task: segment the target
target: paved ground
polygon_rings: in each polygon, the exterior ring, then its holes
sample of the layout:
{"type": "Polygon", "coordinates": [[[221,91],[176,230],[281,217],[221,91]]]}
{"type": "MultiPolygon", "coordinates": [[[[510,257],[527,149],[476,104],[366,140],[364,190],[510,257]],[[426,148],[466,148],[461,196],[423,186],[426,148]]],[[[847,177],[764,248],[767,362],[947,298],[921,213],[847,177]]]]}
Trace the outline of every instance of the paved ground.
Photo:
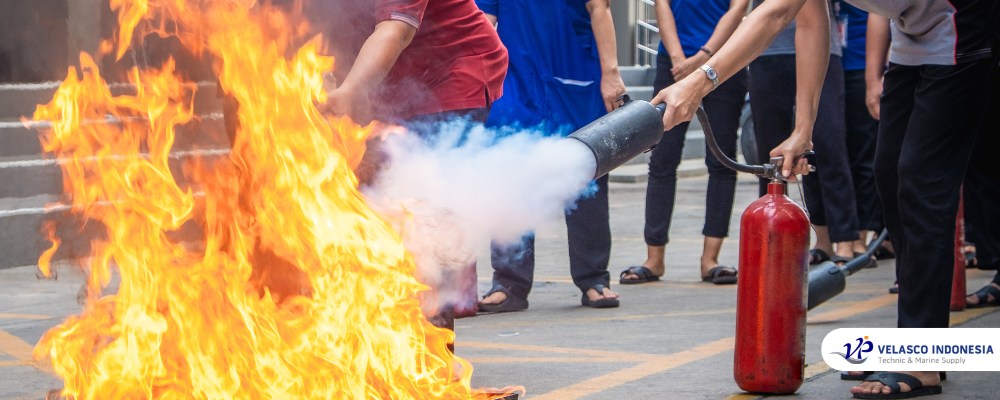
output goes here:
{"type": "MultiPolygon", "coordinates": [[[[705,176],[682,178],[668,253],[669,265],[665,281],[633,286],[612,285],[623,296],[620,309],[595,310],[579,307],[579,292],[571,283],[568,272],[564,225],[560,220],[538,231],[536,284],[530,298],[531,308],[524,312],[473,317],[456,321],[457,352],[475,365],[474,387],[525,386],[528,399],[737,399],[762,397],[741,393],[732,378],[736,286],[717,286],[700,282],[697,265],[700,252],[705,176]]],[[[45,330],[79,309],[75,299],[81,277],[65,271],[57,282],[35,280],[33,268],[0,269],[0,399],[40,399],[48,389],[61,387],[60,381],[30,359],[31,348],[45,330]]],[[[849,278],[847,292],[808,313],[806,381],[794,397],[804,399],[849,398],[849,385],[821,361],[818,345],[827,332],[840,327],[893,327],[896,298],[885,290],[894,280],[891,260],[849,278]]],[[[612,184],[611,213],[614,241],[611,268],[614,279],[623,267],[642,261],[645,254],[642,230],[645,183],[612,184]]],[[[949,374],[940,399],[995,398],[1000,372],[966,372],[949,374]]],[[[723,262],[735,263],[737,254],[738,218],[744,207],[757,196],[753,179],[744,177],[740,181],[731,232],[733,239],[724,247],[723,262]]],[[[994,308],[952,313],[954,327],[1000,327],[1000,313],[994,308]]],[[[974,270],[968,273],[968,287],[975,289],[990,280],[990,272],[974,270]]],[[[479,266],[481,292],[489,287],[490,267],[484,263],[479,266]]]]}

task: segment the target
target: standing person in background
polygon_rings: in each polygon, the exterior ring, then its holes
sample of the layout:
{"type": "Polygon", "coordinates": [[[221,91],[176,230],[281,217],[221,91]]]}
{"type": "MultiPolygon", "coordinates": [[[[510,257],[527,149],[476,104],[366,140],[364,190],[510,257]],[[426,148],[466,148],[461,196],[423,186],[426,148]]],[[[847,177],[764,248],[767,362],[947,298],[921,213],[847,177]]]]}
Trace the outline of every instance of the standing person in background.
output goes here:
{"type": "MultiPolygon", "coordinates": [[[[657,18],[661,40],[657,57],[657,71],[654,83],[654,94],[697,70],[733,34],[746,12],[749,0],[656,0],[657,18]]],[[[647,245],[647,259],[640,265],[630,267],[620,273],[620,284],[636,284],[659,280],[665,273],[665,247],[669,240],[669,232],[676,192],[677,170],[681,160],[688,123],[682,123],[667,131],[651,153],[649,164],[649,178],[646,194],[644,237],[647,245]]],[[[706,149],[705,161],[709,174],[706,198],[703,251],[700,262],[702,280],[718,284],[732,284],[737,282],[737,272],[735,268],[718,264],[718,259],[724,239],[728,234],[736,183],[736,172],[724,166],[706,149]]],[[[702,100],[720,148],[728,156],[735,159],[739,120],[747,90],[747,72],[743,69],[702,100]]]]}
{"type": "MultiPolygon", "coordinates": [[[[817,172],[803,178],[803,189],[809,217],[815,231],[816,243],[810,254],[810,265],[829,260],[844,263],[853,257],[852,243],[859,238],[856,199],[847,153],[844,105],[844,78],[836,16],[841,0],[831,0],[830,9],[831,26],[830,43],[822,45],[830,54],[816,117],[814,141],[816,153],[813,157],[817,172]]],[[[796,74],[796,52],[801,49],[794,45],[795,25],[790,25],[781,33],[770,47],[750,65],[750,96],[759,160],[768,160],[768,151],[782,141],[793,129],[793,116],[796,111],[796,86],[788,79],[796,74]]],[[[760,194],[765,194],[767,181],[761,178],[760,194]]],[[[754,0],[754,5],[759,6],[764,0],[754,0]]]]}
{"type": "MultiPolygon", "coordinates": [[[[996,143],[996,128],[986,121],[995,121],[1000,69],[1000,31],[1000,6],[993,0],[850,0],[858,7],[891,19],[892,43],[878,113],[880,124],[875,160],[876,181],[887,228],[893,239],[899,288],[897,328],[948,328],[954,258],[955,225],[961,185],[968,168],[996,167],[973,156],[977,147],[996,143]]],[[[854,397],[868,399],[903,398],[942,393],[939,371],[876,372],[851,389],[854,397]]],[[[1000,221],[990,220],[982,223],[996,225],[1000,221]]]]}
{"type": "MultiPolygon", "coordinates": [[[[874,159],[878,122],[869,112],[866,103],[866,80],[865,76],[866,58],[866,36],[868,21],[868,13],[846,3],[840,3],[841,24],[844,28],[842,35],[846,38],[842,43],[844,79],[845,119],[847,152],[854,189],[860,233],[853,245],[853,253],[861,253],[866,251],[866,240],[872,234],[878,234],[884,227],[881,210],[875,187],[874,172],[874,159]]],[[[892,255],[885,243],[876,254],[885,259],[892,255]]]]}
{"type": "MultiPolygon", "coordinates": [[[[618,69],[614,29],[608,0],[476,0],[480,7],[497,25],[499,36],[510,51],[509,73],[504,85],[505,96],[494,105],[487,125],[538,128],[544,131],[568,134],[620,106],[625,87],[618,69]]],[[[581,305],[597,308],[619,306],[618,295],[610,289],[608,267],[611,245],[608,203],[608,176],[596,180],[597,192],[579,199],[575,209],[566,212],[569,248],[570,270],[574,282],[581,292],[581,305]]],[[[479,311],[492,313],[523,310],[528,307],[527,297],[532,285],[534,268],[534,237],[531,233],[520,243],[512,246],[494,243],[492,247],[493,287],[479,303],[479,311]]]]}

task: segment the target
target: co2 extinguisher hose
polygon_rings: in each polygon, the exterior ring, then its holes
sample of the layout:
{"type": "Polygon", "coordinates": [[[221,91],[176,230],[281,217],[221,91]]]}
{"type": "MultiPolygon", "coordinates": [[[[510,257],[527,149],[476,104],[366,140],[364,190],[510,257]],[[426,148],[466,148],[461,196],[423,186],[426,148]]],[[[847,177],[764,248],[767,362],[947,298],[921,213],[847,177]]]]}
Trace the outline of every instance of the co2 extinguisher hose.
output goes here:
{"type": "Polygon", "coordinates": [[[760,176],[767,176],[771,173],[766,165],[751,165],[740,163],[730,158],[722,152],[715,138],[706,113],[703,107],[700,105],[696,111],[696,115],[700,122],[710,151],[723,165],[735,171],[749,173],[760,176]]]}
{"type": "Polygon", "coordinates": [[[841,269],[844,274],[848,276],[862,269],[871,262],[871,259],[876,251],[888,236],[888,231],[884,228],[878,237],[871,242],[869,244],[865,252],[859,255],[843,265],[841,269]]]}

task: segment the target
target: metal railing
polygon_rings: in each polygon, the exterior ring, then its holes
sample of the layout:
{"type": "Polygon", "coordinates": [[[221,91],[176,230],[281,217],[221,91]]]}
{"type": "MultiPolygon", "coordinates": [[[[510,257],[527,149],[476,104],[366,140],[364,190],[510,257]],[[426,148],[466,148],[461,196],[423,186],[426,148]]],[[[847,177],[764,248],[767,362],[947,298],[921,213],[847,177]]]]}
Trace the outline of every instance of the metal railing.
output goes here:
{"type": "Polygon", "coordinates": [[[635,10],[635,66],[654,66],[660,39],[659,34],[659,30],[656,24],[656,19],[655,4],[653,0],[634,0],[635,10]]]}

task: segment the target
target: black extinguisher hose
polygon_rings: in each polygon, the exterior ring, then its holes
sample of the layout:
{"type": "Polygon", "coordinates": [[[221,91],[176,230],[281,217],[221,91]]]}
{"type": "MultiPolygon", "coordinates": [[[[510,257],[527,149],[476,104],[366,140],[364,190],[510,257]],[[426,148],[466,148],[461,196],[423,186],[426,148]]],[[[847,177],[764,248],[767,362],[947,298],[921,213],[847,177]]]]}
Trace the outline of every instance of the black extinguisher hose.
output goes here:
{"type": "Polygon", "coordinates": [[[769,171],[771,165],[751,165],[740,163],[730,158],[722,152],[716,141],[706,113],[703,107],[699,106],[696,112],[696,116],[701,124],[710,152],[726,167],[739,172],[743,172],[766,177],[773,178],[773,171],[769,171]]]}

